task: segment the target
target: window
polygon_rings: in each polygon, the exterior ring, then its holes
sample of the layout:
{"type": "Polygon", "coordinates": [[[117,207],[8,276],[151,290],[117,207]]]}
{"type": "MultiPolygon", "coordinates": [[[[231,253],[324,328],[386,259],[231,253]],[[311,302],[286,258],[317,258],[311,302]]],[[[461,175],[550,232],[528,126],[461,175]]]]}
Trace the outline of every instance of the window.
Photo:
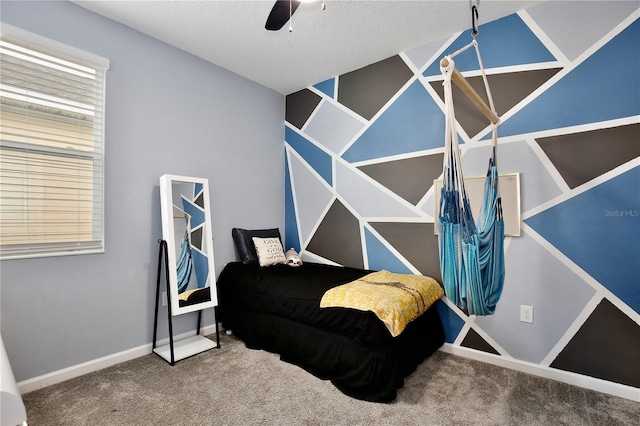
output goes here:
{"type": "Polygon", "coordinates": [[[104,252],[104,102],[105,74],[110,64],[107,60],[12,27],[3,23],[0,38],[0,258],[4,259],[104,252]]]}

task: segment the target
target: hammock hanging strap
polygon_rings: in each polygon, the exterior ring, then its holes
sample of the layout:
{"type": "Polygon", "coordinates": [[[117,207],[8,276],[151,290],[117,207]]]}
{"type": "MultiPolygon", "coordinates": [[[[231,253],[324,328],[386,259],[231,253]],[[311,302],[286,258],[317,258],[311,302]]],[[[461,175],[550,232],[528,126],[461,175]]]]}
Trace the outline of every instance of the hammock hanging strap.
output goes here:
{"type": "MultiPolygon", "coordinates": [[[[446,296],[459,307],[470,314],[481,315],[493,314],[501,294],[504,280],[504,227],[498,183],[497,158],[497,134],[498,120],[474,33],[473,42],[441,61],[441,70],[444,76],[445,108],[446,123],[445,130],[445,148],[443,164],[443,184],[438,214],[438,234],[441,270],[446,296]],[[484,197],[478,223],[474,221],[465,187],[459,148],[451,83],[453,79],[460,79],[468,85],[455,68],[453,57],[472,46],[475,47],[490,105],[489,113],[482,111],[492,122],[492,139],[491,154],[484,187],[484,197]]],[[[471,100],[477,104],[472,95],[487,107],[470,85],[471,100]]],[[[464,87],[460,88],[469,95],[464,87]]]]}

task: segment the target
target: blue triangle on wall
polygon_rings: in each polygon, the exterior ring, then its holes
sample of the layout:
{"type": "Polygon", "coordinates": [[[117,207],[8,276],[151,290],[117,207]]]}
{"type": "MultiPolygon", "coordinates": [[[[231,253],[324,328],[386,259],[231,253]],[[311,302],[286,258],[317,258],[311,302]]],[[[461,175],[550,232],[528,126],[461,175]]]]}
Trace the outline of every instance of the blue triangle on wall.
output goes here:
{"type": "Polygon", "coordinates": [[[202,225],[205,223],[205,219],[204,210],[189,200],[182,198],[183,209],[190,217],[190,225],[192,229],[193,229],[202,225]]]}
{"type": "Polygon", "coordinates": [[[634,310],[640,313],[640,293],[637,285],[640,274],[640,264],[637,257],[640,252],[640,190],[640,165],[614,178],[525,220],[527,224],[575,263],[634,310]]]}
{"type": "Polygon", "coordinates": [[[499,131],[500,137],[553,129],[634,116],[640,113],[640,85],[638,77],[640,73],[640,50],[637,43],[640,38],[640,20],[637,20],[543,93],[533,100],[520,111],[501,125],[499,131]]]}
{"type": "Polygon", "coordinates": [[[332,185],[332,157],[292,129],[287,125],[285,128],[285,140],[329,185],[332,185]]]}
{"type": "Polygon", "coordinates": [[[444,146],[445,122],[444,114],[420,82],[415,80],[387,110],[383,112],[343,155],[345,161],[354,162],[436,148],[444,146]]]}
{"type": "Polygon", "coordinates": [[[334,93],[335,95],[335,78],[332,78],[316,84],[313,87],[319,90],[324,93],[328,96],[333,99],[335,98],[334,93]]]}
{"type": "Polygon", "coordinates": [[[290,178],[291,180],[288,159],[288,155],[285,151],[285,243],[284,252],[293,247],[300,254],[300,244],[295,207],[292,188],[290,178]]]}
{"type": "Polygon", "coordinates": [[[403,263],[377,238],[365,227],[365,237],[367,252],[368,264],[368,268],[374,270],[385,270],[396,273],[412,274],[413,272],[403,263]]]}
{"type": "Polygon", "coordinates": [[[202,183],[196,183],[194,186],[194,200],[198,194],[202,191],[204,187],[202,183]]]}
{"type": "Polygon", "coordinates": [[[466,322],[445,304],[442,300],[438,300],[435,304],[435,306],[441,319],[445,335],[445,342],[452,343],[455,341],[466,322]]]}
{"type": "MultiPolygon", "coordinates": [[[[478,26],[478,43],[484,67],[489,68],[555,61],[556,59],[517,14],[513,14],[506,17],[478,26]]],[[[474,47],[453,58],[457,69],[461,72],[480,69],[474,47]]],[[[470,31],[462,33],[445,51],[441,56],[454,53],[459,49],[469,44],[472,40],[470,31]]],[[[427,68],[423,74],[425,76],[441,76],[439,59],[427,68]]]]}

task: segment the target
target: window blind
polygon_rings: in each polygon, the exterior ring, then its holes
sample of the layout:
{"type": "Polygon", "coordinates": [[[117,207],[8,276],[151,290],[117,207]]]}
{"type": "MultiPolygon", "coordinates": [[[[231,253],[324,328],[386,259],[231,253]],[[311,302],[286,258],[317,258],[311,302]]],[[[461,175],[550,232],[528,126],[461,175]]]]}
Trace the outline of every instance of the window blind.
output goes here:
{"type": "Polygon", "coordinates": [[[3,24],[0,36],[0,255],[1,259],[102,252],[104,248],[104,131],[105,77],[109,64],[107,60],[3,24]]]}

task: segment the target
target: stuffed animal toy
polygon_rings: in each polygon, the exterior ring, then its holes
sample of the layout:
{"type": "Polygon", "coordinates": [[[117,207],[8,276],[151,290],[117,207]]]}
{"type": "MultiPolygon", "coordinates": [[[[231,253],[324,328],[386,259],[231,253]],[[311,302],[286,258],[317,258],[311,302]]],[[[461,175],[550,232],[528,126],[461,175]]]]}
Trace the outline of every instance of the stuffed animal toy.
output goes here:
{"type": "Polygon", "coordinates": [[[295,267],[301,266],[303,263],[298,254],[293,247],[285,253],[286,262],[285,263],[290,266],[295,267]]]}

